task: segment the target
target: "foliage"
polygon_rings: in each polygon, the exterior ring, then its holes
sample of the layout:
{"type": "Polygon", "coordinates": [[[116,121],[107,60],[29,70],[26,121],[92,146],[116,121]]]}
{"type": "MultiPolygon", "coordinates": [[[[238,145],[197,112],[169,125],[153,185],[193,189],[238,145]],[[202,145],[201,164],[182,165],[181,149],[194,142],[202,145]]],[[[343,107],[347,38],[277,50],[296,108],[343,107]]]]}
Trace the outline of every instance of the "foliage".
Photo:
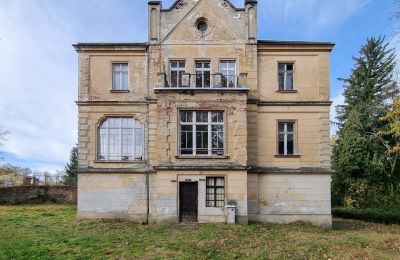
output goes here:
{"type": "Polygon", "coordinates": [[[63,177],[62,183],[65,185],[73,187],[76,187],[77,185],[77,179],[78,159],[78,147],[76,144],[72,149],[70,153],[70,161],[65,168],[65,174],[63,177]]]}
{"type": "Polygon", "coordinates": [[[77,221],[75,207],[64,205],[35,205],[33,206],[0,206],[0,259],[162,259],[325,259],[379,259],[383,258],[392,259],[400,255],[400,226],[389,226],[350,220],[335,220],[334,230],[313,226],[309,224],[299,223],[287,225],[260,224],[240,225],[197,224],[143,225],[120,221],[77,221]]]}
{"type": "Polygon", "coordinates": [[[348,219],[356,219],[361,220],[378,223],[391,224],[400,224],[400,208],[387,209],[371,208],[360,209],[338,208],[333,208],[332,211],[333,216],[348,219]]]}
{"type": "Polygon", "coordinates": [[[380,119],[389,112],[393,97],[398,97],[399,89],[394,79],[395,59],[394,50],[388,48],[388,44],[384,44],[384,37],[368,39],[367,43],[361,48],[359,57],[354,58],[355,65],[349,78],[343,80],[345,89],[344,94],[345,100],[344,105],[337,106],[338,118],[342,122],[337,137],[333,145],[332,164],[335,171],[332,184],[333,204],[351,207],[364,207],[371,203],[381,203],[384,197],[400,193],[399,158],[389,153],[388,144],[394,142],[391,138],[383,137],[381,132],[388,128],[389,123],[380,119]]]}
{"type": "Polygon", "coordinates": [[[393,103],[393,107],[391,111],[389,111],[387,115],[381,118],[381,121],[385,122],[389,122],[389,129],[385,131],[380,131],[380,135],[385,137],[390,136],[390,138],[395,141],[394,142],[390,150],[390,154],[396,154],[400,153],[400,98],[393,103]]]}

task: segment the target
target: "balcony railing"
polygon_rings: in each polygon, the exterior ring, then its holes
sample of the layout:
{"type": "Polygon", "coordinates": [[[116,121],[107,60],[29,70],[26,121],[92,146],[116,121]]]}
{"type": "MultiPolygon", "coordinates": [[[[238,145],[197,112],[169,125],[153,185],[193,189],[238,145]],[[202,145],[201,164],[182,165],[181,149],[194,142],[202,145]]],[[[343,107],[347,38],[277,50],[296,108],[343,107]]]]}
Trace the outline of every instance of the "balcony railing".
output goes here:
{"type": "Polygon", "coordinates": [[[180,89],[247,89],[247,73],[242,73],[238,75],[225,75],[218,73],[214,74],[206,73],[201,74],[201,73],[194,74],[184,73],[168,75],[164,73],[158,73],[157,89],[174,89],[172,88],[180,89]]]}

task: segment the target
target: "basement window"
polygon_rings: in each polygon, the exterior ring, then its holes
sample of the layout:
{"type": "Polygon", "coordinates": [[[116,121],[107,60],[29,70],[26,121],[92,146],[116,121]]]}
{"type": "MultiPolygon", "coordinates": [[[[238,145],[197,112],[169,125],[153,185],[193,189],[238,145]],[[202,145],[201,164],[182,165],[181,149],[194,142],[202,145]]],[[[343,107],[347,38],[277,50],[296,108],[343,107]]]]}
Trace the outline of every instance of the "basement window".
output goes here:
{"type": "Polygon", "coordinates": [[[225,177],[207,177],[206,180],[206,207],[224,207],[225,203],[224,179],[224,178],[225,177]]]}

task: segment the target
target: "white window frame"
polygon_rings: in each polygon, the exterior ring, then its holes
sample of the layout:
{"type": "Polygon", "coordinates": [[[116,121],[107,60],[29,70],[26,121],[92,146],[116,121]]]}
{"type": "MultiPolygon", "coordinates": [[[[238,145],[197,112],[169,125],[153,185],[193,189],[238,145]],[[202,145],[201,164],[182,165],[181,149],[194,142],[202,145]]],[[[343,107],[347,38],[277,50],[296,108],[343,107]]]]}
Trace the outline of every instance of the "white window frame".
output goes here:
{"type": "Polygon", "coordinates": [[[179,113],[179,144],[178,142],[179,148],[179,152],[180,156],[223,156],[225,153],[225,149],[226,145],[225,138],[226,131],[225,130],[225,113],[222,111],[210,111],[206,110],[202,111],[202,110],[191,111],[185,110],[180,110],[179,113]],[[208,149],[207,154],[197,154],[196,125],[205,125],[209,127],[207,127],[208,139],[208,149]],[[192,154],[181,154],[181,125],[187,125],[192,126],[192,154]],[[222,126],[223,132],[223,146],[221,155],[217,154],[213,154],[212,141],[212,126],[216,125],[222,126]],[[196,112],[208,112],[208,122],[196,122],[196,112]],[[192,113],[192,122],[182,122],[181,117],[181,112],[185,112],[192,113]],[[223,117],[223,122],[212,122],[212,113],[222,113],[223,117]]]}
{"type": "Polygon", "coordinates": [[[169,61],[170,77],[170,81],[171,87],[175,87],[178,88],[182,87],[180,84],[181,81],[182,83],[182,76],[184,75],[180,75],[180,72],[184,72],[181,74],[186,74],[186,61],[184,60],[171,60],[169,61]],[[177,72],[177,82],[176,86],[173,86],[172,83],[172,71],[177,72]],[[177,67],[176,68],[172,68],[172,63],[177,63],[177,67]],[[184,68],[180,68],[179,63],[184,63],[184,68]]]}
{"type": "Polygon", "coordinates": [[[280,155],[289,156],[294,155],[296,154],[296,150],[295,131],[295,122],[291,121],[281,121],[279,122],[278,123],[278,154],[280,155]],[[288,135],[292,135],[293,137],[293,152],[292,154],[288,154],[288,135]],[[284,152],[283,154],[279,153],[279,147],[280,139],[279,141],[280,135],[284,135],[284,152]],[[288,131],[288,124],[292,124],[293,131],[288,131]],[[284,130],[282,131],[279,130],[279,127],[282,123],[284,126],[284,130]]]}
{"type": "Polygon", "coordinates": [[[202,81],[200,89],[201,88],[210,88],[212,87],[211,76],[212,78],[211,71],[211,61],[207,60],[196,60],[195,63],[195,86],[197,89],[197,73],[200,72],[201,72],[201,81],[202,81]],[[211,84],[207,87],[205,87],[205,77],[204,73],[206,72],[210,72],[209,84],[211,84]],[[209,68],[205,68],[204,64],[207,63],[209,64],[209,68]],[[202,66],[201,68],[197,68],[197,64],[202,64],[202,66]]]}
{"type": "Polygon", "coordinates": [[[293,91],[294,89],[294,63],[292,62],[279,62],[278,65],[278,90],[283,91],[293,91]],[[291,71],[287,69],[288,65],[291,65],[292,67],[291,73],[292,75],[292,85],[290,90],[288,87],[287,79],[289,74],[288,72],[291,71]],[[282,65],[284,66],[284,70],[283,74],[284,78],[283,85],[283,89],[281,89],[279,77],[281,72],[279,67],[281,66],[282,65]]]}
{"type": "Polygon", "coordinates": [[[225,85],[221,86],[224,88],[237,88],[237,64],[236,60],[220,60],[219,65],[219,70],[222,75],[222,79],[225,76],[232,77],[233,75],[234,79],[234,85],[233,87],[229,87],[229,85],[228,80],[225,85]],[[225,69],[224,68],[223,70],[221,65],[225,63],[227,65],[225,69]],[[229,68],[229,64],[233,64],[232,63],[235,65],[234,68],[229,68]],[[227,71],[227,75],[223,75],[222,71],[227,71]],[[228,72],[233,72],[231,71],[235,72],[233,74],[228,72]]]}
{"type": "Polygon", "coordinates": [[[101,123],[98,128],[98,151],[97,156],[99,161],[122,161],[143,160],[144,152],[144,129],[143,125],[139,121],[132,117],[125,117],[111,116],[104,119],[101,123]],[[119,136],[120,154],[119,152],[120,159],[110,159],[111,155],[110,154],[111,147],[110,146],[110,130],[119,130],[119,136]],[[132,129],[132,143],[127,145],[132,145],[132,153],[127,156],[132,157],[132,159],[124,159],[125,155],[124,156],[123,150],[125,145],[123,142],[123,130],[132,129]],[[122,119],[129,119],[133,120],[133,127],[123,127],[121,121],[118,127],[104,126],[108,119],[118,119],[122,121],[122,119]],[[106,138],[105,143],[106,149],[105,153],[102,153],[102,144],[101,130],[106,130],[106,138]],[[136,136],[139,129],[142,133],[142,138],[138,144],[136,141],[136,136]]]}
{"type": "Polygon", "coordinates": [[[112,63],[112,90],[115,91],[125,91],[129,90],[129,64],[126,62],[116,62],[112,63]],[[124,84],[123,78],[124,78],[125,75],[127,80],[126,82],[126,86],[122,85],[124,84]],[[126,72],[123,68],[123,66],[126,66],[126,72]],[[117,78],[118,82],[115,82],[114,78],[117,78]],[[116,65],[117,66],[119,67],[117,71],[116,69],[116,65]],[[114,75],[117,75],[117,77],[114,77],[114,75]]]}

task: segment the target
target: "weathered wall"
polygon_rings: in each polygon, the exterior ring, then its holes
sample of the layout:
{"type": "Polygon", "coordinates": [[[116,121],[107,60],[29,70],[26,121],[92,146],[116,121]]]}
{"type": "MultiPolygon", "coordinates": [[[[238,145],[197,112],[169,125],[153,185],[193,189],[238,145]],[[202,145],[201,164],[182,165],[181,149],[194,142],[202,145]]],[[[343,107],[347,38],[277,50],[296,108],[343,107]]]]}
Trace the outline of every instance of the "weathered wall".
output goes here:
{"type": "Polygon", "coordinates": [[[227,170],[225,171],[158,171],[157,176],[157,197],[156,201],[157,213],[157,221],[160,222],[164,221],[177,222],[179,221],[179,181],[185,181],[189,179],[192,181],[198,181],[198,190],[199,194],[198,209],[198,219],[199,223],[226,222],[226,208],[209,208],[205,207],[205,192],[206,188],[205,180],[206,176],[216,176],[225,177],[225,183],[226,205],[228,201],[234,201],[237,205],[237,210],[236,215],[238,223],[247,223],[248,219],[247,212],[247,171],[231,171],[227,170]]]}
{"type": "Polygon", "coordinates": [[[210,163],[210,159],[214,163],[233,163],[239,165],[246,165],[247,161],[247,128],[246,105],[246,93],[197,93],[193,95],[174,93],[160,93],[157,100],[158,136],[156,143],[158,148],[158,164],[168,164],[175,163],[188,165],[193,164],[210,163]],[[179,157],[178,147],[179,129],[179,110],[197,110],[195,109],[206,110],[219,110],[225,112],[225,156],[203,157],[199,156],[191,158],[187,158],[179,157]]]}
{"type": "Polygon", "coordinates": [[[60,204],[69,203],[76,203],[77,197],[77,192],[76,188],[59,186],[21,186],[17,187],[12,187],[0,188],[0,204],[26,204],[49,203],[56,203],[60,204]]]}
{"type": "Polygon", "coordinates": [[[330,189],[331,179],[330,175],[318,174],[250,174],[248,183],[249,213],[249,219],[253,221],[284,223],[299,221],[305,221],[320,225],[331,226],[332,222],[331,211],[331,200],[330,189]]]}
{"type": "Polygon", "coordinates": [[[105,104],[79,105],[79,129],[78,133],[79,147],[79,167],[82,168],[92,167],[103,168],[123,168],[127,167],[132,168],[145,168],[146,166],[145,162],[147,159],[147,146],[145,145],[144,154],[144,158],[142,161],[132,162],[103,162],[98,160],[97,155],[97,150],[98,128],[102,120],[107,116],[131,116],[140,122],[144,126],[145,140],[145,144],[147,143],[147,105],[144,103],[137,103],[133,102],[129,104],[124,103],[120,104],[109,105],[105,104]]]}
{"type": "Polygon", "coordinates": [[[329,71],[329,59],[330,55],[329,50],[322,49],[318,50],[302,47],[293,48],[287,47],[274,48],[270,47],[262,47],[267,49],[259,49],[258,58],[258,95],[260,100],[287,101],[329,101],[330,76],[329,71]],[[280,92],[278,84],[278,63],[294,63],[294,91],[290,92],[280,92]]]}
{"type": "MultiPolygon", "coordinates": [[[[112,174],[79,174],[78,179],[78,218],[83,218],[87,219],[96,218],[126,219],[142,223],[147,223],[147,197],[146,174],[133,173],[131,174],[127,173],[123,174],[114,173],[112,174]]],[[[149,179],[153,178],[151,173],[149,179]]]]}
{"type": "Polygon", "coordinates": [[[303,167],[315,167],[330,168],[330,143],[329,130],[330,126],[329,111],[329,106],[260,106],[257,118],[257,166],[262,167],[300,168],[303,167]],[[297,156],[278,156],[277,145],[278,136],[277,135],[277,126],[278,120],[295,120],[295,149],[297,156]]]}

